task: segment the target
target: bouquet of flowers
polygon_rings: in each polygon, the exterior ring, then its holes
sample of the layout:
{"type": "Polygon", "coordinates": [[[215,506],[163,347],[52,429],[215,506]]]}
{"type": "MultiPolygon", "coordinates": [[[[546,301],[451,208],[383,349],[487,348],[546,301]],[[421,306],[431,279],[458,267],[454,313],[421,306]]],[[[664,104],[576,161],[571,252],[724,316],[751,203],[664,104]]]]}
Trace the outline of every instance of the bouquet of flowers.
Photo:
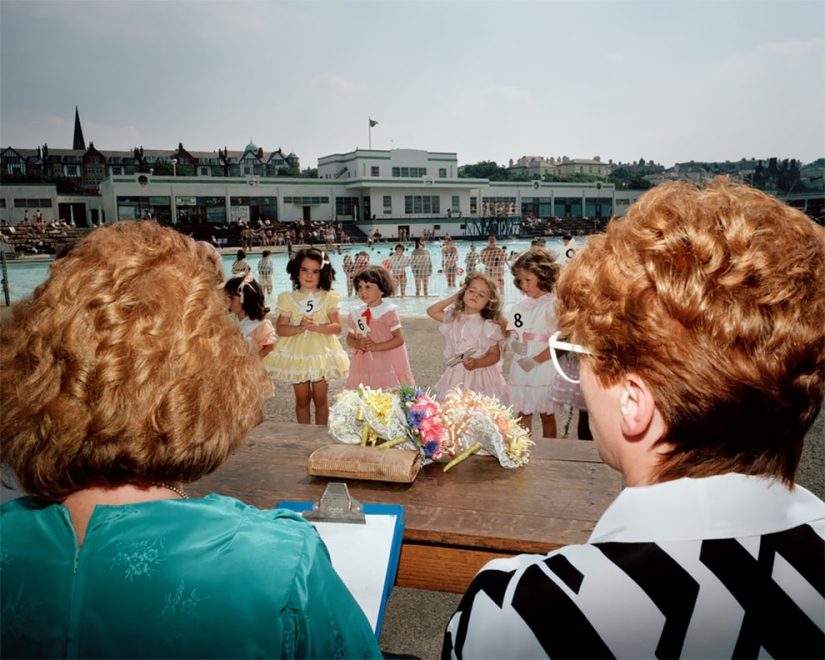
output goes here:
{"type": "Polygon", "coordinates": [[[419,451],[427,462],[443,462],[445,472],[476,452],[495,456],[504,468],[520,467],[528,462],[532,442],[527,431],[520,427],[511,409],[502,405],[496,398],[458,388],[451,389],[442,403],[438,404],[424,391],[408,386],[402,386],[396,391],[373,390],[360,385],[357,390],[348,390],[338,394],[330,410],[329,425],[330,433],[338,442],[385,448],[400,447],[419,451]]]}

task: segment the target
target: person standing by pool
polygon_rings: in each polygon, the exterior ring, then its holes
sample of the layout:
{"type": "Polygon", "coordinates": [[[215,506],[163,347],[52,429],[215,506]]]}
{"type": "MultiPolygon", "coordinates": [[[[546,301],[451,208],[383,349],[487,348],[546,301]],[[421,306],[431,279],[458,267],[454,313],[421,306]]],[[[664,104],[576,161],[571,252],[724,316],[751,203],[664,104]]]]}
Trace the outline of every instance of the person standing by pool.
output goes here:
{"type": "Polygon", "coordinates": [[[394,254],[388,259],[391,270],[397,286],[395,294],[400,293],[400,297],[405,297],[407,280],[406,268],[411,264],[410,258],[404,255],[405,247],[400,243],[396,245],[394,254]]]}
{"type": "Polygon", "coordinates": [[[369,261],[371,257],[367,251],[362,250],[356,254],[355,261],[355,270],[356,274],[370,265],[369,261]]]}
{"type": "Polygon", "coordinates": [[[557,261],[561,267],[564,267],[569,260],[574,256],[578,248],[578,245],[572,235],[568,233],[563,236],[563,247],[557,261]]]}
{"type": "Polygon", "coordinates": [[[416,297],[420,297],[422,289],[424,297],[428,297],[428,283],[433,271],[431,258],[429,250],[425,248],[425,238],[417,238],[415,248],[411,254],[411,268],[415,283],[416,297]]]}
{"type": "Polygon", "coordinates": [[[456,284],[456,271],[458,259],[458,253],[457,248],[453,245],[451,237],[447,235],[444,241],[444,246],[442,249],[442,268],[447,280],[447,288],[454,288],[456,284]]]}
{"type": "Polygon", "coordinates": [[[348,254],[344,256],[343,263],[343,270],[346,278],[347,286],[347,294],[349,298],[353,295],[353,278],[356,270],[355,263],[351,255],[348,254]]]}
{"type": "MultiPolygon", "coordinates": [[[[488,238],[488,245],[480,251],[480,261],[485,267],[485,273],[496,281],[496,269],[499,267],[503,257],[501,249],[497,247],[495,235],[490,234],[488,238]]],[[[500,286],[500,289],[503,293],[503,287],[500,286]]]]}
{"type": "Polygon", "coordinates": [[[474,272],[479,262],[479,254],[476,250],[476,244],[471,244],[470,250],[465,257],[465,262],[467,274],[474,272]]]}
{"type": "Polygon", "coordinates": [[[238,249],[236,256],[236,261],[232,263],[231,272],[233,276],[240,275],[246,275],[251,273],[251,268],[249,264],[245,259],[247,253],[242,249],[238,249]]]}
{"type": "Polygon", "coordinates": [[[260,286],[265,296],[269,296],[272,295],[273,289],[272,277],[273,265],[271,259],[271,250],[264,250],[261,259],[257,265],[260,286]]]}

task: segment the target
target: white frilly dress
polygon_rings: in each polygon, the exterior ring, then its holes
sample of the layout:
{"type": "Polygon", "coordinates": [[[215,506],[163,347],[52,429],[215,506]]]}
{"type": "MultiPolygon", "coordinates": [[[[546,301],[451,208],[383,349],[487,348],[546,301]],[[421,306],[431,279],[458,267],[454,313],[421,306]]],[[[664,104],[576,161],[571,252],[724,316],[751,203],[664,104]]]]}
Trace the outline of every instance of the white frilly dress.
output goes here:
{"type": "Polygon", "coordinates": [[[555,296],[549,292],[537,298],[526,297],[511,308],[507,315],[510,320],[508,327],[518,340],[527,341],[527,352],[525,356],[515,355],[511,364],[508,381],[509,385],[510,402],[514,411],[526,414],[541,413],[550,414],[554,412],[553,388],[556,372],[551,359],[543,362],[530,371],[525,371],[517,362],[524,357],[534,357],[548,348],[549,337],[556,331],[557,322],[554,308],[555,296]]]}

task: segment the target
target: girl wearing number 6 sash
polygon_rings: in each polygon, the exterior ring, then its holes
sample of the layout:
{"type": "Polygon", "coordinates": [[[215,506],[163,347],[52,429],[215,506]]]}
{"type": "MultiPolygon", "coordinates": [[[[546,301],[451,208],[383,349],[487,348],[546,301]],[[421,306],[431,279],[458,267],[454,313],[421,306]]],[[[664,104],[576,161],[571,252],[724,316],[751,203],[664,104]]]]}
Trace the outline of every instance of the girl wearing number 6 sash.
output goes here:
{"type": "Polygon", "coordinates": [[[340,293],[331,290],[335,272],[324,252],[311,248],[298,251],[288,263],[287,270],[293,284],[293,291],[280,293],[275,308],[277,319],[276,332],[281,338],[275,349],[264,361],[264,366],[271,378],[291,382],[295,392],[297,422],[305,424],[311,423],[311,405],[315,404],[315,424],[327,425],[329,412],[328,395],[328,381],[346,376],[349,370],[349,358],[337,338],[342,328],[340,316],[340,293]]]}
{"type": "Polygon", "coordinates": [[[559,276],[560,270],[553,256],[546,249],[534,248],[519,257],[512,266],[516,286],[526,297],[511,307],[507,314],[507,328],[511,337],[510,347],[515,353],[511,365],[508,381],[510,385],[510,405],[521,415],[521,423],[527,430],[532,431],[532,415],[537,412],[541,415],[543,437],[556,437],[556,425],[552,395],[555,372],[549,353],[548,340],[556,329],[555,296],[551,293],[559,276]]]}
{"type": "Polygon", "coordinates": [[[353,280],[357,295],[363,303],[350,312],[348,319],[347,345],[354,350],[350,372],[346,385],[346,389],[356,389],[362,384],[373,389],[393,389],[403,384],[414,385],[413,375],[410,368],[408,356],[397,307],[383,298],[393,295],[396,287],[395,280],[385,268],[372,265],[357,273],[353,280]]]}

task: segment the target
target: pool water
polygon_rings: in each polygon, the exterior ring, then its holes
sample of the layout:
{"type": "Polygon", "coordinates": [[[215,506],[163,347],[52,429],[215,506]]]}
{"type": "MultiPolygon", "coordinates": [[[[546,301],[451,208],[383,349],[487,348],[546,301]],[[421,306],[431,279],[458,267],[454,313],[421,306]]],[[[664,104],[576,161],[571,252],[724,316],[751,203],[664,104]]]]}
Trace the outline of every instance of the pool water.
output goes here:
{"type": "MultiPolygon", "coordinates": [[[[429,281],[429,298],[415,298],[415,284],[408,267],[407,274],[406,298],[394,298],[393,303],[398,306],[400,315],[408,317],[426,317],[426,308],[434,302],[456,291],[447,287],[446,277],[438,272],[441,262],[441,245],[435,242],[426,244],[433,264],[433,274],[429,281]]],[[[343,268],[343,257],[348,254],[352,256],[363,250],[369,253],[371,265],[381,265],[393,252],[396,243],[377,244],[371,249],[363,245],[344,246],[341,255],[336,252],[328,254],[336,273],[336,279],[332,288],[342,293],[342,304],[345,311],[358,303],[357,297],[347,298],[347,288],[343,268]]],[[[47,278],[50,261],[14,262],[6,264],[11,288],[10,299],[15,302],[32,293],[37,286],[47,278]]],[[[267,305],[274,308],[278,293],[291,289],[291,283],[286,272],[288,254],[272,254],[273,267],[273,294],[267,298],[267,305]]],[[[521,294],[516,290],[509,272],[505,272],[504,302],[506,306],[518,300],[521,294]]],[[[502,240],[498,245],[507,249],[508,255],[512,251],[521,252],[531,247],[528,240],[502,240]]],[[[465,258],[473,241],[454,241],[459,254],[458,266],[465,269],[465,258]]],[[[257,276],[257,264],[261,257],[260,248],[256,248],[256,253],[247,255],[246,260],[252,268],[253,274],[257,276]]],[[[563,244],[561,239],[547,238],[547,248],[559,253],[563,244]]],[[[235,256],[223,255],[224,272],[230,275],[235,256]]],[[[486,246],[486,241],[479,241],[474,243],[478,252],[486,246]]],[[[407,246],[405,254],[409,256],[413,248],[407,246]]]]}

